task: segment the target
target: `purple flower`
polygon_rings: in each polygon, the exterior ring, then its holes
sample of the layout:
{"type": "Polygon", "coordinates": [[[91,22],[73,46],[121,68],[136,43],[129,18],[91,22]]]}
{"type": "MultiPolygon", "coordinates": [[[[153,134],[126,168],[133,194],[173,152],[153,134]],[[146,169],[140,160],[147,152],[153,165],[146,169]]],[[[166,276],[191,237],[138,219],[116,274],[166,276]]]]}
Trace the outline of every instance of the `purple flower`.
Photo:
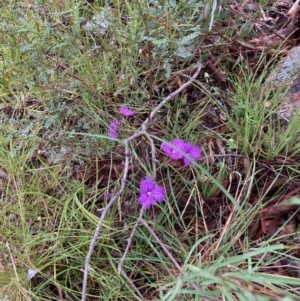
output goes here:
{"type": "Polygon", "coordinates": [[[133,110],[131,110],[125,106],[122,106],[120,110],[120,114],[126,116],[133,116],[136,112],[133,110]]]}
{"type": "Polygon", "coordinates": [[[186,154],[183,159],[185,165],[192,166],[193,166],[193,164],[190,160],[190,158],[194,160],[196,160],[202,157],[201,151],[199,146],[190,144],[192,143],[186,142],[185,144],[184,151],[186,154]]]}
{"type": "Polygon", "coordinates": [[[148,209],[152,205],[156,203],[157,202],[161,202],[164,200],[165,196],[165,192],[163,187],[156,184],[150,177],[147,177],[141,182],[140,187],[140,193],[139,202],[143,207],[144,209],[148,209]]]}
{"type": "Polygon", "coordinates": [[[110,128],[108,132],[108,136],[112,138],[117,139],[118,135],[118,128],[114,129],[112,129],[110,128]]]}
{"type": "Polygon", "coordinates": [[[182,150],[184,153],[185,151],[185,141],[179,139],[175,139],[170,143],[172,144],[162,143],[162,150],[173,159],[176,160],[178,160],[183,158],[183,155],[180,153],[175,149],[176,148],[182,150]],[[174,149],[173,145],[174,146],[176,147],[174,149]]]}
{"type": "Polygon", "coordinates": [[[108,134],[109,137],[117,139],[118,135],[118,130],[119,126],[123,124],[124,122],[124,120],[123,119],[117,120],[119,119],[114,119],[114,120],[110,122],[108,134]]]}
{"type": "MultiPolygon", "coordinates": [[[[108,136],[112,138],[117,139],[118,137],[118,130],[120,125],[124,124],[124,119],[115,119],[111,121],[109,127],[108,136]]],[[[129,109],[125,106],[122,106],[120,110],[120,114],[126,116],[131,116],[135,114],[135,111],[129,109]]]]}
{"type": "Polygon", "coordinates": [[[195,145],[180,139],[175,139],[170,143],[162,143],[162,150],[173,159],[176,160],[183,159],[184,164],[190,166],[194,166],[190,159],[196,160],[202,157],[201,150],[199,146],[195,145]],[[183,154],[182,154],[178,151],[175,149],[181,150],[183,154]]]}
{"type": "Polygon", "coordinates": [[[110,198],[111,197],[111,193],[104,193],[103,196],[105,198],[110,198]]]}
{"type": "Polygon", "coordinates": [[[29,280],[33,279],[37,273],[37,271],[33,269],[28,269],[27,278],[29,280]]]}

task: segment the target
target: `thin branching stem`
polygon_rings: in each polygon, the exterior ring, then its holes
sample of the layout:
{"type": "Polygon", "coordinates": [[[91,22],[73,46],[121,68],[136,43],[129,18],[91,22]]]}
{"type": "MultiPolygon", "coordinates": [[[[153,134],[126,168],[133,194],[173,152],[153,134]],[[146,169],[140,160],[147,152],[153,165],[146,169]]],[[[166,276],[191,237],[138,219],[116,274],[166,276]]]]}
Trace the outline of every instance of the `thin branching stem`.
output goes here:
{"type": "Polygon", "coordinates": [[[132,280],[128,277],[126,273],[122,270],[121,273],[121,275],[125,278],[132,288],[137,294],[141,299],[141,300],[146,301],[146,300],[139,290],[135,285],[132,280]]]}
{"type": "Polygon", "coordinates": [[[198,76],[201,70],[202,66],[203,65],[199,62],[197,63],[198,67],[194,75],[185,83],[179,88],[175,91],[167,96],[164,100],[155,107],[149,117],[143,122],[142,127],[141,125],[142,130],[146,130],[148,123],[152,120],[159,110],[167,104],[170,100],[174,98],[190,85],[195,81],[198,76]]]}
{"type": "Polygon", "coordinates": [[[153,139],[151,138],[149,134],[145,132],[144,134],[145,136],[148,140],[150,144],[151,149],[151,153],[152,169],[152,175],[153,175],[152,177],[155,182],[156,176],[156,172],[157,168],[156,165],[157,161],[156,156],[156,151],[153,139]]]}
{"type": "Polygon", "coordinates": [[[130,237],[129,237],[127,242],[127,246],[122,257],[118,266],[118,272],[119,274],[123,274],[124,273],[123,269],[123,265],[126,257],[128,253],[130,247],[132,243],[134,236],[142,218],[145,210],[142,206],[139,217],[131,233],[130,237]]]}
{"type": "Polygon", "coordinates": [[[165,245],[154,232],[152,229],[144,219],[141,219],[140,221],[143,226],[148,230],[151,235],[159,244],[165,253],[168,257],[173,263],[178,270],[181,271],[181,267],[169,251],[165,246],[165,245]]]}
{"type": "MultiPolygon", "coordinates": [[[[149,225],[142,217],[139,222],[148,230],[151,235],[161,247],[162,249],[168,257],[172,262],[177,269],[179,270],[181,276],[182,274],[184,269],[180,266],[173,256],[166,247],[164,243],[162,242],[149,225]]],[[[191,282],[190,284],[196,291],[199,289],[195,283],[191,282]]]]}
{"type": "Polygon", "coordinates": [[[129,138],[124,140],[125,156],[125,164],[123,176],[121,180],[121,186],[119,191],[114,195],[113,196],[109,202],[105,207],[103,210],[92,239],[90,243],[90,245],[88,253],[86,257],[85,263],[83,283],[82,290],[82,296],[80,300],[85,301],[86,297],[87,281],[88,279],[89,265],[91,258],[93,252],[95,247],[96,241],[99,235],[105,218],[110,208],[115,202],[119,197],[125,188],[128,173],[129,167],[129,155],[128,157],[129,149],[129,142],[133,139],[141,135],[137,134],[139,133],[136,133],[129,138]]]}
{"type": "Polygon", "coordinates": [[[5,243],[7,244],[5,244],[9,252],[11,262],[13,266],[14,271],[16,278],[19,282],[19,279],[16,267],[15,261],[13,256],[8,242],[5,243]]]}
{"type": "MultiPolygon", "coordinates": [[[[143,122],[141,126],[134,134],[123,141],[125,153],[125,161],[124,172],[121,181],[121,186],[118,192],[114,194],[108,204],[103,208],[101,216],[99,220],[92,239],[90,245],[88,253],[85,260],[84,275],[83,279],[81,301],[85,301],[86,299],[87,284],[90,262],[96,243],[98,237],[102,228],[103,223],[105,218],[111,207],[120,196],[125,189],[129,168],[129,160],[130,156],[128,155],[130,152],[128,143],[143,135],[145,135],[149,141],[151,146],[153,173],[155,179],[156,173],[156,168],[155,147],[152,139],[147,133],[147,126],[152,119],[153,119],[157,112],[171,100],[179,94],[191,84],[196,79],[200,72],[202,66],[199,61],[198,67],[195,73],[192,78],[175,91],[166,97],[160,104],[155,107],[148,118],[143,122]]],[[[177,263],[177,266],[180,270],[180,267],[177,263]]],[[[137,222],[135,228],[138,226],[137,222]]],[[[122,256],[124,257],[123,262],[126,256],[122,256]]],[[[134,234],[133,232],[132,238],[134,234]]]]}

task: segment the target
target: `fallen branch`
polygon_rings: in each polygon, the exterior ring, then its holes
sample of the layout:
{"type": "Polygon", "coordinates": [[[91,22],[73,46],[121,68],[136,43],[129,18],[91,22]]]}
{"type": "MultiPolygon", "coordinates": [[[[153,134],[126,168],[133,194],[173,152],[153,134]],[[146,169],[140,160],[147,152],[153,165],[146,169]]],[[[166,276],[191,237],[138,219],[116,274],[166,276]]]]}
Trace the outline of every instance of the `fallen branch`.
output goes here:
{"type": "Polygon", "coordinates": [[[105,218],[108,212],[111,207],[124,191],[127,179],[129,167],[129,160],[130,156],[128,156],[129,152],[130,152],[129,145],[130,142],[143,135],[150,141],[152,157],[152,162],[153,170],[156,174],[156,166],[155,149],[153,141],[150,137],[148,133],[146,132],[148,123],[153,119],[157,112],[171,100],[179,94],[190,85],[198,76],[200,72],[202,67],[201,63],[197,63],[197,69],[194,75],[184,84],[178,89],[166,97],[160,104],[155,107],[148,118],[142,123],[141,127],[137,130],[135,134],[124,140],[123,140],[125,152],[125,163],[123,176],[121,180],[121,186],[118,192],[114,194],[108,204],[103,208],[101,216],[99,220],[92,239],[90,243],[89,251],[86,257],[84,271],[84,275],[83,279],[81,301],[86,301],[87,280],[88,280],[89,265],[91,258],[93,252],[105,218]]]}

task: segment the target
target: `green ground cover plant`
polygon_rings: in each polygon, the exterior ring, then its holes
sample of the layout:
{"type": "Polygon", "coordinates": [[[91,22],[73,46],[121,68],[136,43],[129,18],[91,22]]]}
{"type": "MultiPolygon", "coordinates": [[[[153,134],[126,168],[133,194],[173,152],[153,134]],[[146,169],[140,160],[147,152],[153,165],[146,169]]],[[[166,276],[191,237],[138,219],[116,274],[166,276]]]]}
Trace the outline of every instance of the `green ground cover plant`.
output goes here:
{"type": "MultiPolygon", "coordinates": [[[[88,300],[252,300],[277,300],[288,301],[299,300],[299,192],[300,172],[299,111],[288,122],[280,117],[280,106],[286,87],[275,89],[266,80],[280,60],[284,45],[272,49],[251,47],[251,39],[259,36],[254,20],[260,17],[260,10],[246,10],[240,2],[195,1],[93,0],[48,0],[24,1],[3,0],[0,5],[0,71],[0,300],[88,300]]],[[[262,10],[272,5],[264,1],[258,4],[262,10]]]]}

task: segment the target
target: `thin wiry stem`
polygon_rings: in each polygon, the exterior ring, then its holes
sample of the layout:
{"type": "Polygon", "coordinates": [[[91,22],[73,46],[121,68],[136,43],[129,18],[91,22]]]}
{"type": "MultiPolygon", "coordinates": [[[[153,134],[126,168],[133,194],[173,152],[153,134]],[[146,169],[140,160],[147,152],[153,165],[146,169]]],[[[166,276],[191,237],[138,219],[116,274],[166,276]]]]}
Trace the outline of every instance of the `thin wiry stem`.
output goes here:
{"type": "Polygon", "coordinates": [[[16,267],[15,261],[13,256],[8,242],[5,243],[7,244],[5,244],[9,252],[11,262],[12,262],[13,267],[15,275],[19,282],[19,279],[16,267]]]}
{"type": "Polygon", "coordinates": [[[141,300],[146,301],[146,300],[139,290],[132,281],[126,274],[122,269],[121,271],[121,275],[125,278],[132,288],[137,294],[141,299],[141,300]]]}
{"type": "Polygon", "coordinates": [[[124,273],[123,269],[123,265],[126,257],[127,255],[133,239],[139,224],[143,216],[145,210],[142,206],[139,217],[131,233],[130,237],[129,237],[127,242],[127,246],[121,259],[119,264],[118,265],[118,272],[119,274],[123,274],[124,273]]]}
{"type": "MultiPolygon", "coordinates": [[[[198,85],[207,95],[211,97],[211,99],[215,100],[216,102],[216,99],[212,93],[206,88],[204,84],[197,80],[194,80],[194,83],[198,85]]],[[[188,79],[190,79],[193,78],[185,74],[183,74],[181,76],[186,78],[188,79]]]]}
{"type": "Polygon", "coordinates": [[[121,180],[121,186],[119,191],[115,194],[114,195],[109,202],[105,207],[102,212],[101,216],[99,220],[92,239],[90,243],[90,245],[88,253],[86,257],[85,263],[84,274],[82,290],[82,296],[80,300],[85,301],[86,297],[87,282],[88,278],[89,265],[91,258],[93,252],[95,247],[96,241],[99,235],[105,218],[110,208],[115,202],[121,194],[125,188],[128,173],[129,167],[129,155],[125,155],[129,153],[129,141],[139,136],[138,133],[137,133],[127,139],[124,140],[125,156],[125,163],[124,172],[123,176],[121,180]]]}
{"type": "MultiPolygon", "coordinates": [[[[151,120],[155,117],[156,113],[172,99],[182,92],[185,89],[197,78],[201,70],[202,66],[200,62],[197,62],[198,67],[194,75],[188,81],[175,91],[169,95],[159,104],[155,107],[148,118],[144,121],[139,129],[131,136],[123,141],[124,145],[125,153],[125,163],[123,176],[121,180],[121,186],[118,192],[114,194],[110,201],[103,209],[101,216],[99,220],[92,239],[90,245],[88,253],[85,260],[85,264],[83,281],[82,288],[81,301],[86,301],[86,295],[88,276],[90,262],[95,246],[98,237],[102,228],[102,225],[107,214],[109,210],[125,189],[129,168],[129,142],[143,135],[147,137],[151,145],[152,159],[153,173],[155,179],[156,173],[156,166],[155,147],[153,141],[147,132],[147,126],[151,120]]],[[[140,296],[140,293],[137,294],[140,296]]]]}
{"type": "MultiPolygon", "coordinates": [[[[151,235],[161,247],[170,260],[171,260],[177,269],[179,270],[181,276],[183,273],[183,269],[178,263],[173,256],[166,247],[164,243],[162,242],[149,225],[142,217],[139,222],[148,230],[151,235]]],[[[191,286],[196,290],[198,290],[199,289],[192,281],[191,286]]]]}
{"type": "Polygon", "coordinates": [[[140,221],[143,226],[148,230],[153,237],[159,244],[165,253],[168,257],[173,263],[178,270],[181,271],[181,267],[169,251],[165,246],[165,245],[154,232],[152,229],[144,219],[141,219],[140,221]]]}
{"type": "Polygon", "coordinates": [[[155,116],[160,109],[164,106],[172,99],[179,94],[190,85],[191,85],[198,76],[201,70],[202,66],[203,65],[199,62],[197,63],[198,67],[194,75],[185,83],[179,88],[175,91],[167,96],[164,100],[155,107],[150,115],[143,123],[141,127],[142,129],[146,131],[147,126],[149,123],[155,116]]]}
{"type": "Polygon", "coordinates": [[[153,139],[151,138],[149,134],[145,132],[144,134],[148,140],[150,144],[151,149],[151,153],[152,169],[152,175],[153,175],[152,177],[155,182],[156,176],[156,169],[157,171],[156,165],[157,161],[156,156],[156,151],[153,139]]]}

